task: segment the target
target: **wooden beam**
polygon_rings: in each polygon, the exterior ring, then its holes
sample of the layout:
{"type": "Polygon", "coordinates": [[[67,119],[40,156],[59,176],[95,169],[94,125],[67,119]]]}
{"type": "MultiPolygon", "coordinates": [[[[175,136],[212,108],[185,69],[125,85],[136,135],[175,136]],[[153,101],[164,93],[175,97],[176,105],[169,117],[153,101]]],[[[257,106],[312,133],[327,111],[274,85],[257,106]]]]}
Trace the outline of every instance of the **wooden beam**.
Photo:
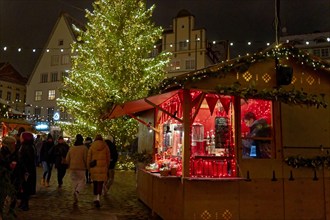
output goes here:
{"type": "Polygon", "coordinates": [[[145,125],[149,128],[150,128],[156,132],[160,132],[160,131],[151,125],[151,124],[144,121],[131,114],[128,114],[130,117],[145,125]]]}
{"type": "Polygon", "coordinates": [[[177,117],[166,110],[157,105],[153,103],[149,100],[147,98],[143,99],[145,100],[145,102],[151,105],[157,109],[167,114],[171,117],[175,119],[181,123],[183,123],[183,120],[177,117]]]}

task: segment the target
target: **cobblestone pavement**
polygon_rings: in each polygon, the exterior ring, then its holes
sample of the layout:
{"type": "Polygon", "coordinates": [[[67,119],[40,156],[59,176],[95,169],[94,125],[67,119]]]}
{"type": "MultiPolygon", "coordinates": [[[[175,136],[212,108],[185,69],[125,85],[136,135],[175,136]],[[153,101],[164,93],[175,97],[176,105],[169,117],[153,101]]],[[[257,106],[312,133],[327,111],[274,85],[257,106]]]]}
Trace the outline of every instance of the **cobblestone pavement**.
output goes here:
{"type": "Polygon", "coordinates": [[[101,208],[95,208],[93,204],[94,197],[92,184],[87,184],[84,190],[80,193],[78,205],[73,205],[73,197],[69,172],[69,170],[64,178],[64,183],[62,188],[58,190],[56,176],[57,170],[53,169],[50,187],[45,187],[40,185],[40,178],[42,174],[42,169],[38,167],[37,174],[38,178],[37,185],[37,191],[36,195],[32,196],[30,200],[30,211],[25,211],[17,210],[17,219],[36,220],[48,220],[59,219],[73,220],[77,219],[82,220],[102,219],[113,220],[145,220],[152,219],[150,210],[137,198],[136,187],[136,177],[134,171],[116,171],[114,183],[107,196],[101,196],[101,208]]]}

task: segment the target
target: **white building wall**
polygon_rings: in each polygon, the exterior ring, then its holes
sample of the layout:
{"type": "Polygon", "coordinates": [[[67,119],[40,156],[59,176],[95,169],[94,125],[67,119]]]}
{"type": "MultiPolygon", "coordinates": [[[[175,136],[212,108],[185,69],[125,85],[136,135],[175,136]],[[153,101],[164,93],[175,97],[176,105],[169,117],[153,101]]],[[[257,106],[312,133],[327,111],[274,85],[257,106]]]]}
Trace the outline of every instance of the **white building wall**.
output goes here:
{"type": "Polygon", "coordinates": [[[27,91],[26,102],[29,106],[25,112],[35,119],[35,108],[41,108],[41,114],[38,120],[47,120],[48,108],[54,108],[54,111],[60,111],[57,106],[56,99],[60,96],[59,91],[62,85],[62,75],[71,68],[71,57],[70,59],[71,48],[70,44],[73,42],[74,38],[70,29],[63,15],[62,15],[56,24],[45,47],[27,84],[27,91]],[[48,96],[49,90],[55,90],[55,99],[49,101],[48,96]],[[42,91],[42,95],[41,100],[36,100],[36,91],[42,91]],[[46,73],[48,77],[47,82],[42,82],[42,75],[46,73]],[[57,73],[57,80],[52,80],[52,73],[57,73]]]}

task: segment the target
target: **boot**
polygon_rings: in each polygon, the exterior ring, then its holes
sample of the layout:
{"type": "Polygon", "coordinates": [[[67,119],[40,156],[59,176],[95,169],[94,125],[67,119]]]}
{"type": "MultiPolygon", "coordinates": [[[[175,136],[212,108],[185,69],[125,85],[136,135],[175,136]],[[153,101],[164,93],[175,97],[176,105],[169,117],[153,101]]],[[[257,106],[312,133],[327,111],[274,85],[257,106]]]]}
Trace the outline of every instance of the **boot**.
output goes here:
{"type": "Polygon", "coordinates": [[[43,177],[41,180],[41,185],[44,186],[45,184],[45,179],[43,177]]]}
{"type": "Polygon", "coordinates": [[[46,181],[45,186],[47,187],[51,186],[49,184],[49,181],[46,181]]]}

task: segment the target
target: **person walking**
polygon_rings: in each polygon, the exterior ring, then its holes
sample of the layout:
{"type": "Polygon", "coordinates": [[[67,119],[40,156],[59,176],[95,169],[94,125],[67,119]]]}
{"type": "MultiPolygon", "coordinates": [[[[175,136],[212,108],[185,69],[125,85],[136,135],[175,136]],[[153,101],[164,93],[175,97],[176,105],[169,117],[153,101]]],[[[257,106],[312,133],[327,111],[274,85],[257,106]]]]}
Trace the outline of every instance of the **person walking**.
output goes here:
{"type": "Polygon", "coordinates": [[[34,143],[36,150],[37,155],[36,162],[38,167],[39,167],[41,162],[40,161],[40,152],[43,142],[40,134],[38,134],[34,142],[34,143]]]}
{"type": "Polygon", "coordinates": [[[35,193],[36,173],[36,165],[35,160],[36,154],[34,146],[34,138],[32,133],[28,132],[23,132],[20,139],[21,145],[18,154],[18,159],[17,163],[19,179],[21,184],[21,187],[19,193],[19,197],[21,200],[19,207],[24,211],[29,211],[29,199],[31,195],[35,193]]]}
{"type": "Polygon", "coordinates": [[[15,216],[16,216],[15,211],[14,209],[16,204],[16,200],[15,191],[12,186],[14,184],[12,176],[16,165],[16,160],[15,151],[16,145],[16,141],[15,137],[7,136],[2,139],[2,145],[0,149],[0,175],[2,179],[1,183],[2,182],[0,190],[0,220],[4,215],[15,216]],[[9,207],[5,204],[5,202],[7,198],[10,198],[10,201],[14,204],[9,207]]]}
{"type": "Polygon", "coordinates": [[[115,167],[118,160],[118,153],[116,147],[116,146],[111,140],[107,139],[105,141],[109,148],[110,152],[110,163],[108,169],[108,178],[106,182],[104,184],[102,195],[106,195],[114,181],[115,171],[115,167]]]}
{"type": "Polygon", "coordinates": [[[49,187],[49,183],[51,178],[52,170],[55,158],[53,153],[53,149],[54,143],[52,135],[49,133],[47,137],[46,141],[43,142],[40,152],[40,160],[42,164],[43,170],[43,176],[41,180],[41,185],[48,187],[49,187]]]}
{"type": "Polygon", "coordinates": [[[66,159],[67,164],[70,171],[70,175],[72,183],[74,200],[74,202],[75,206],[78,202],[78,198],[79,194],[81,191],[85,186],[85,172],[88,167],[87,164],[87,156],[88,150],[84,144],[83,143],[83,138],[81,134],[77,134],[75,139],[74,146],[70,148],[67,154],[66,159]]]}
{"type": "MultiPolygon", "coordinates": [[[[92,144],[92,138],[90,137],[86,137],[85,141],[84,143],[87,148],[88,149],[89,149],[91,144],[92,144]]],[[[89,170],[87,168],[86,170],[86,174],[85,172],[86,179],[86,183],[88,183],[88,184],[92,182],[90,176],[89,170]]]]}
{"type": "Polygon", "coordinates": [[[100,207],[100,196],[102,193],[103,185],[104,183],[107,179],[108,168],[110,163],[110,152],[109,148],[105,142],[104,143],[103,139],[101,135],[96,135],[94,142],[92,143],[90,148],[88,151],[88,155],[87,160],[89,168],[91,174],[91,178],[93,181],[93,193],[95,197],[94,202],[95,207],[100,207]]]}
{"type": "Polygon", "coordinates": [[[68,166],[66,162],[66,156],[68,152],[69,148],[68,144],[66,144],[62,136],[59,136],[58,141],[58,142],[54,147],[55,163],[55,167],[57,170],[57,176],[58,188],[61,188],[63,183],[63,179],[66,173],[67,168],[68,166]]]}

